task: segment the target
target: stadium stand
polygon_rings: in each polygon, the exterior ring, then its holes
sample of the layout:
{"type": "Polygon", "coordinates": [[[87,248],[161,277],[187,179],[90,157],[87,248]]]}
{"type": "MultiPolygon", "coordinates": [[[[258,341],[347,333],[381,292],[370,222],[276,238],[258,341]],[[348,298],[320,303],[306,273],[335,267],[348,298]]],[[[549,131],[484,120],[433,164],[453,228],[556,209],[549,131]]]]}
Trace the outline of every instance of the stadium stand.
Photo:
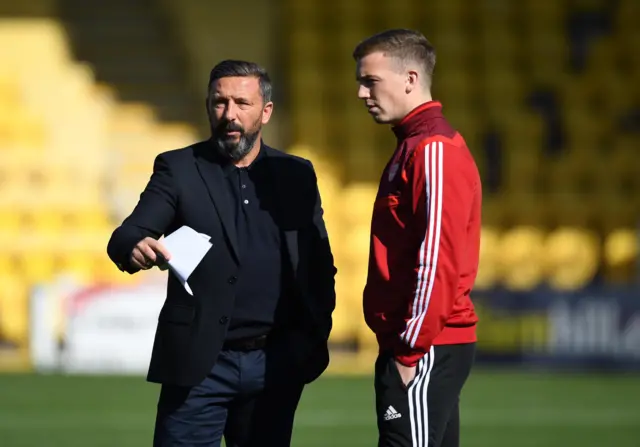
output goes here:
{"type": "Polygon", "coordinates": [[[155,155],[162,150],[188,145],[198,137],[189,124],[160,122],[148,105],[122,103],[110,88],[97,83],[92,68],[73,59],[64,26],[52,19],[2,19],[0,23],[0,56],[3,61],[0,73],[0,240],[3,248],[0,255],[0,334],[3,342],[24,346],[28,339],[28,302],[30,290],[37,284],[53,281],[59,273],[71,274],[79,281],[89,283],[109,281],[119,283],[132,281],[132,277],[120,273],[107,258],[105,248],[110,232],[135,203],[147,179],[155,155]]]}
{"type": "MultiPolygon", "coordinates": [[[[286,0],[279,11],[278,58],[284,112],[289,150],[314,161],[339,273],[337,279],[338,300],[333,337],[335,345],[375,349],[372,337],[361,316],[361,292],[366,277],[370,213],[380,172],[395,142],[389,128],[373,124],[357,100],[351,51],[360,39],[381,29],[398,26],[422,29],[439,50],[434,95],[443,102],[445,114],[464,136],[478,162],[484,182],[484,227],[478,289],[528,290],[543,283],[559,290],[574,290],[596,282],[630,284],[638,274],[638,226],[640,222],[640,164],[636,157],[640,141],[640,55],[639,3],[633,0],[491,1],[478,2],[398,0],[376,9],[363,0],[286,0]]],[[[22,346],[28,338],[28,295],[33,286],[69,271],[83,281],[135,282],[112,266],[103,251],[110,231],[131,210],[147,180],[154,156],[162,150],[183,146],[198,139],[203,117],[193,117],[190,110],[201,110],[201,102],[187,91],[201,91],[204,73],[214,58],[207,51],[227,57],[229,49],[209,32],[212,13],[195,0],[182,3],[145,0],[144,4],[164,7],[180,32],[174,36],[186,49],[185,73],[172,72],[182,56],[158,50],[165,19],[146,17],[139,4],[119,1],[112,15],[75,1],[62,2],[61,19],[3,19],[0,23],[0,260],[0,320],[0,339],[22,346]],[[124,55],[141,63],[124,67],[118,50],[127,47],[127,39],[114,41],[107,30],[127,17],[124,36],[137,41],[124,55]],[[167,123],[166,117],[186,120],[167,123]],[[150,72],[158,63],[162,70],[150,72]],[[172,104],[183,104],[172,112],[172,104]]],[[[247,38],[238,43],[242,55],[258,61],[267,50],[267,38],[257,46],[247,38]]],[[[51,2],[40,1],[53,16],[51,2]]],[[[0,0],[0,12],[9,4],[0,0]]]]}
{"type": "MultiPolygon", "coordinates": [[[[433,41],[438,51],[434,94],[444,105],[444,113],[465,137],[479,164],[485,187],[482,259],[477,288],[503,287],[514,291],[529,290],[543,283],[558,290],[576,290],[605,278],[618,283],[630,283],[637,276],[638,226],[640,222],[640,163],[636,160],[640,139],[637,116],[640,105],[638,78],[638,1],[573,1],[546,2],[534,0],[518,2],[496,0],[470,3],[457,0],[432,2],[428,6],[417,0],[401,0],[386,8],[371,8],[367,2],[290,1],[286,4],[288,75],[291,81],[292,141],[309,146],[343,169],[338,173],[318,172],[319,176],[339,175],[333,182],[343,185],[334,227],[344,228],[339,244],[334,244],[342,291],[342,311],[359,307],[368,253],[359,239],[368,224],[370,211],[365,205],[375,193],[377,178],[393,147],[393,137],[386,127],[371,123],[358,102],[350,52],[360,39],[382,29],[398,26],[419,28],[433,41]]],[[[363,346],[372,342],[366,328],[356,333],[363,346]]],[[[335,341],[341,341],[352,333],[341,329],[335,341]]]]}

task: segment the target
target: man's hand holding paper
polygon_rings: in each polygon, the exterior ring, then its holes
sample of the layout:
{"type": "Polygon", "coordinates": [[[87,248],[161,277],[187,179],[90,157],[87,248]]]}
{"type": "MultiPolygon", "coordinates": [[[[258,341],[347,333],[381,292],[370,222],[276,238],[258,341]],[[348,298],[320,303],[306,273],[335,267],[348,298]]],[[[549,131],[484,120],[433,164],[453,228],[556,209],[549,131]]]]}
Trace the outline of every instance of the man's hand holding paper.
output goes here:
{"type": "Polygon", "coordinates": [[[161,242],[150,237],[146,237],[136,244],[131,255],[131,264],[136,267],[142,270],[147,270],[155,266],[162,266],[168,262],[171,258],[171,254],[164,246],[161,242]]]}

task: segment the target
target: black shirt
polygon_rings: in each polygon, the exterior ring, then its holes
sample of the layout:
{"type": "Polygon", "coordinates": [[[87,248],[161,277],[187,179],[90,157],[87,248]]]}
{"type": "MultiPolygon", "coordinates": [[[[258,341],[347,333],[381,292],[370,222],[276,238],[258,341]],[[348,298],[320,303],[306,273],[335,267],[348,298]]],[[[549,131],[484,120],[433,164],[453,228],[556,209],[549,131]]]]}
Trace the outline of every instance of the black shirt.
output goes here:
{"type": "Polygon", "coordinates": [[[241,266],[238,279],[234,310],[228,327],[227,340],[253,337],[269,333],[275,325],[287,324],[291,309],[282,298],[288,288],[288,264],[280,230],[274,219],[275,210],[273,206],[276,202],[272,188],[273,181],[269,176],[262,149],[258,156],[249,167],[238,168],[231,164],[223,166],[234,203],[235,219],[240,252],[241,266]]]}

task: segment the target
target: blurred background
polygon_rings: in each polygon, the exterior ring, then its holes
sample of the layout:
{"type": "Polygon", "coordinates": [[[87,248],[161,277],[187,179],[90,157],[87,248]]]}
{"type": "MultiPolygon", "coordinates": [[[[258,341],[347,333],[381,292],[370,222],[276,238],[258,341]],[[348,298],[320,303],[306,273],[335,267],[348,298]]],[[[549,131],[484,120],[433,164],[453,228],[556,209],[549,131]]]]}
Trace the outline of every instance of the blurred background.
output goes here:
{"type": "Polygon", "coordinates": [[[222,3],[209,0],[0,0],[0,372],[0,432],[1,446],[149,446],[158,388],[144,381],[157,315],[163,299],[165,272],[124,275],[105,256],[110,233],[132,209],[150,176],[154,155],[209,137],[204,102],[209,69],[225,57],[253,60],[267,67],[274,81],[276,109],[264,139],[273,146],[312,159],[317,171],[338,273],[332,364],[327,375],[307,389],[298,414],[293,446],[372,446],[376,439],[371,376],[376,344],[361,315],[361,291],[365,282],[370,216],[379,176],[395,144],[388,126],[376,126],[358,101],[352,50],[362,38],[389,27],[420,29],[438,50],[433,97],[443,102],[445,116],[463,134],[480,167],[484,188],[482,256],[474,300],[480,317],[477,367],[462,395],[464,446],[640,446],[640,0],[248,0],[222,3]]]}

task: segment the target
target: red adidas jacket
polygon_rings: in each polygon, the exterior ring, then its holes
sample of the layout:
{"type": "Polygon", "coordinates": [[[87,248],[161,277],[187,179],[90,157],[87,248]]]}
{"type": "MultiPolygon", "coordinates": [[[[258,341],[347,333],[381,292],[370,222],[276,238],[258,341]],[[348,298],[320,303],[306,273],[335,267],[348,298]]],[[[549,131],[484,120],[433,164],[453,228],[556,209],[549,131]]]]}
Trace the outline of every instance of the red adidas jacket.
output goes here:
{"type": "Polygon", "coordinates": [[[366,322],[376,335],[381,350],[392,350],[397,360],[406,366],[413,366],[434,345],[476,342],[475,326],[478,320],[470,296],[478,268],[481,219],[481,184],[477,166],[462,137],[444,119],[440,102],[431,101],[418,107],[393,129],[398,141],[397,148],[383,172],[372,216],[370,257],[367,282],[364,290],[363,303],[366,322]]]}

